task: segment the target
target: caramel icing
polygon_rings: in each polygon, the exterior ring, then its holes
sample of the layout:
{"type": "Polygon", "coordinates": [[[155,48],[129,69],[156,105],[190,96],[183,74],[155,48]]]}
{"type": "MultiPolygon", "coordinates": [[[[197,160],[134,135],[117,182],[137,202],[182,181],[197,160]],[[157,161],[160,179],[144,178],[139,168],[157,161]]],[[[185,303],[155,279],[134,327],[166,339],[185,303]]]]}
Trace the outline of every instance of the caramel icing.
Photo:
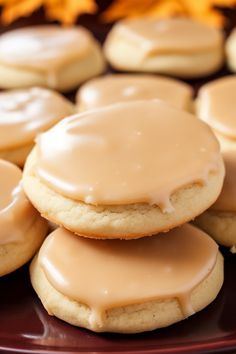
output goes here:
{"type": "Polygon", "coordinates": [[[0,160],[0,245],[13,242],[23,242],[25,238],[25,234],[32,224],[37,216],[38,215],[36,211],[32,206],[26,197],[22,188],[21,183],[22,173],[20,169],[14,165],[4,160],[0,160]]]}
{"type": "Polygon", "coordinates": [[[54,190],[67,197],[90,204],[101,205],[121,205],[141,202],[158,205],[165,212],[173,211],[170,201],[171,194],[180,188],[197,183],[202,184],[207,183],[209,173],[218,170],[220,158],[219,144],[208,126],[191,114],[171,108],[163,102],[156,100],[150,101],[138,101],[113,105],[70,117],[64,120],[45,133],[40,135],[37,141],[37,162],[34,170],[41,180],[54,190]]]}
{"type": "Polygon", "coordinates": [[[79,237],[63,229],[58,229],[49,235],[42,247],[39,254],[39,261],[48,280],[55,289],[69,298],[90,307],[92,311],[90,320],[95,325],[101,325],[105,311],[113,308],[142,303],[155,300],[178,299],[184,316],[186,317],[194,313],[191,301],[192,292],[210,273],[215,265],[218,249],[216,243],[204,233],[191,225],[186,224],[181,227],[174,229],[167,233],[147,238],[129,241],[113,240],[95,240],[79,237]]]}
{"type": "Polygon", "coordinates": [[[76,59],[85,56],[90,49],[92,40],[92,37],[86,29],[82,27],[75,27],[65,28],[55,25],[47,25],[45,26],[39,26],[27,27],[10,31],[3,34],[0,38],[0,62],[10,65],[42,71],[58,70],[64,65],[76,59]]]}
{"type": "Polygon", "coordinates": [[[204,120],[220,133],[230,138],[236,138],[236,121],[235,117],[236,101],[236,75],[222,78],[209,83],[205,85],[201,88],[199,92],[198,101],[199,109],[198,109],[200,118],[204,120]]]}
{"type": "Polygon", "coordinates": [[[10,148],[33,142],[36,135],[41,132],[46,130],[66,116],[71,115],[74,111],[72,104],[62,96],[55,92],[40,88],[33,88],[29,89],[8,91],[0,93],[0,149],[10,148]]]}
{"type": "Polygon", "coordinates": [[[90,81],[81,88],[77,96],[77,101],[84,110],[91,109],[119,102],[123,102],[144,99],[153,99],[157,98],[163,100],[180,109],[189,109],[192,95],[192,90],[190,86],[180,81],[175,80],[159,76],[143,75],[120,75],[109,75],[101,78],[97,78],[90,81]]]}
{"type": "Polygon", "coordinates": [[[172,18],[159,20],[147,18],[140,19],[131,19],[122,21],[115,26],[116,32],[125,37],[135,45],[139,46],[142,51],[147,55],[154,53],[166,53],[164,54],[173,53],[192,53],[205,51],[209,52],[211,50],[222,46],[223,37],[220,31],[189,19],[187,18],[172,18]]]}
{"type": "Polygon", "coordinates": [[[217,200],[211,207],[211,209],[217,210],[221,211],[236,212],[236,151],[231,150],[233,151],[224,151],[223,154],[224,162],[225,164],[226,174],[222,190],[220,195],[217,200]]]}

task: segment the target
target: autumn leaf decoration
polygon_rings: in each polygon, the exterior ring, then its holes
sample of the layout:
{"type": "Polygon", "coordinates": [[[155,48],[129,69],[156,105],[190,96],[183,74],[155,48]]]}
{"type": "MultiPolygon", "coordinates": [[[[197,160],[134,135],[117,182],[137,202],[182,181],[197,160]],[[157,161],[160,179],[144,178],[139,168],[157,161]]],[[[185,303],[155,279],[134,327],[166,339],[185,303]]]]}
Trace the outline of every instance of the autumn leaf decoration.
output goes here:
{"type": "Polygon", "coordinates": [[[42,7],[45,9],[46,17],[51,20],[56,20],[66,25],[74,24],[79,16],[84,13],[89,13],[91,14],[97,12],[97,6],[94,0],[0,0],[0,6],[2,6],[2,10],[1,21],[3,24],[7,24],[11,23],[15,20],[20,17],[26,17],[31,15],[35,11],[42,7]]]}
{"type": "Polygon", "coordinates": [[[174,16],[186,16],[207,23],[216,27],[223,27],[226,21],[223,15],[215,6],[222,7],[230,7],[236,4],[236,0],[148,0],[144,1],[140,0],[115,0],[104,13],[102,16],[104,21],[108,22],[112,22],[122,18],[131,17],[138,17],[147,16],[160,18],[174,16]]]}
{"type": "MultiPolygon", "coordinates": [[[[178,16],[178,15],[191,17],[196,19],[218,27],[224,26],[226,20],[221,12],[214,6],[226,7],[230,7],[236,4],[236,0],[113,0],[108,7],[100,17],[101,21],[112,22],[124,18],[147,16],[159,18],[163,17],[178,16]]],[[[45,11],[46,17],[50,20],[56,20],[66,25],[70,25],[74,24],[79,16],[84,13],[93,14],[97,12],[98,8],[95,0],[0,0],[1,12],[1,23],[8,24],[21,17],[25,17],[29,16],[35,11],[42,7],[45,11]]]]}

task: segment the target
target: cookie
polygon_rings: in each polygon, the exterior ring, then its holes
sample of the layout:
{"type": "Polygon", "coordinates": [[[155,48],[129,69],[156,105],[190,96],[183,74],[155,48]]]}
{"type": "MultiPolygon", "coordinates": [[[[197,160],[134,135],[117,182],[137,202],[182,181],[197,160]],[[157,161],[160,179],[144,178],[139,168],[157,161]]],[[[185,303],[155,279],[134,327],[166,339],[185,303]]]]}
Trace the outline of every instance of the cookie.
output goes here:
{"type": "Polygon", "coordinates": [[[123,102],[147,99],[160,99],[179,109],[190,111],[193,109],[192,100],[193,92],[191,86],[180,81],[161,76],[143,75],[134,75],[117,74],[115,75],[109,75],[93,79],[84,84],[79,90],[76,97],[77,105],[80,111],[98,108],[119,102],[123,102]]]}
{"type": "Polygon", "coordinates": [[[236,182],[235,178],[236,174],[236,153],[235,149],[230,151],[224,151],[223,155],[225,164],[226,171],[226,175],[222,191],[219,197],[215,203],[206,211],[201,215],[195,219],[195,224],[201,228],[214,238],[218,243],[228,247],[235,248],[236,246],[236,182]]]}
{"type": "Polygon", "coordinates": [[[199,118],[203,120],[212,127],[221,145],[222,150],[230,150],[236,148],[236,124],[234,112],[236,108],[235,94],[236,88],[236,75],[231,75],[210,82],[202,86],[202,87],[199,91],[198,96],[196,102],[196,112],[199,118]]]}
{"type": "Polygon", "coordinates": [[[113,67],[120,70],[131,71],[154,72],[185,78],[191,78],[209,75],[218,70],[222,65],[224,56],[223,51],[223,34],[218,30],[187,18],[172,18],[159,20],[148,18],[134,19],[127,19],[117,22],[111,30],[105,42],[104,50],[106,58],[113,67]]]}
{"type": "Polygon", "coordinates": [[[77,87],[82,82],[100,73],[104,70],[104,61],[100,47],[89,31],[80,26],[67,28],[54,25],[27,27],[10,31],[1,35],[0,40],[0,88],[19,88],[37,86],[42,86],[47,87],[61,91],[68,91],[77,87]]]}
{"type": "Polygon", "coordinates": [[[38,212],[33,207],[25,195],[21,184],[22,172],[18,167],[4,160],[0,160],[0,256],[1,260],[0,265],[0,277],[17,269],[29,260],[34,255],[41,245],[46,235],[47,229],[47,222],[41,218],[38,212]]]}
{"type": "Polygon", "coordinates": [[[29,156],[25,165],[23,181],[25,191],[31,201],[44,217],[80,235],[97,238],[120,238],[131,239],[166,231],[194,218],[215,202],[221,190],[224,176],[224,167],[217,140],[208,126],[189,113],[175,109],[160,101],[152,100],[116,104],[70,117],[62,121],[47,132],[38,137],[36,147],[29,156]]]}
{"type": "Polygon", "coordinates": [[[234,72],[236,72],[236,29],[234,28],[228,38],[226,42],[225,49],[226,53],[227,63],[228,67],[234,72]]]}
{"type": "Polygon", "coordinates": [[[10,161],[22,167],[24,164],[26,158],[34,145],[34,138],[40,133],[50,128],[63,118],[72,114],[75,112],[75,107],[65,98],[58,93],[46,89],[33,87],[33,88],[18,90],[11,90],[0,93],[0,158],[10,161]]]}
{"type": "Polygon", "coordinates": [[[30,267],[31,281],[34,288],[48,313],[76,326],[84,327],[97,332],[112,332],[135,333],[168,326],[190,316],[204,308],[215,299],[222,285],[223,279],[223,258],[219,252],[216,243],[207,235],[198,229],[186,224],[165,234],[131,241],[111,240],[92,240],[79,237],[63,229],[58,229],[49,235],[30,267]]]}

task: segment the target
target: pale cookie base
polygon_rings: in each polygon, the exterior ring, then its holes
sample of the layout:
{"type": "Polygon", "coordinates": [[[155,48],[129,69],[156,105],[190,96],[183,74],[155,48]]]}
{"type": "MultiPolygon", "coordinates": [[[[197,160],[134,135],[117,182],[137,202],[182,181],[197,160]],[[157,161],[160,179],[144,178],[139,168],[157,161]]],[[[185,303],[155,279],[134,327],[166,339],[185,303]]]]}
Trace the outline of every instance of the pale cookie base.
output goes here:
{"type": "Polygon", "coordinates": [[[29,143],[29,144],[22,146],[10,149],[8,149],[0,151],[0,159],[3,159],[11,162],[17,165],[22,168],[24,165],[26,159],[32,149],[34,145],[33,143],[29,143]]]}
{"type": "Polygon", "coordinates": [[[218,140],[220,144],[222,152],[223,151],[232,150],[236,150],[236,140],[234,139],[227,138],[227,137],[215,131],[214,132],[214,133],[218,140]]]}
{"type": "Polygon", "coordinates": [[[222,66],[224,58],[223,49],[220,47],[207,52],[184,54],[173,53],[167,54],[153,53],[144,58],[142,52],[139,47],[127,41],[126,38],[118,34],[113,34],[107,38],[104,48],[106,57],[109,63],[115,68],[121,70],[148,72],[152,72],[186,78],[200,77],[209,75],[217,71],[222,66]]]}
{"type": "Polygon", "coordinates": [[[203,230],[215,239],[214,240],[220,244],[225,246],[230,247],[236,246],[236,213],[232,212],[225,212],[212,210],[208,210],[194,220],[194,224],[203,230]]]}
{"type": "Polygon", "coordinates": [[[194,103],[194,110],[197,117],[207,123],[211,128],[213,132],[220,144],[221,149],[222,151],[236,149],[236,139],[231,139],[226,136],[225,136],[214,129],[207,120],[203,118],[204,114],[204,106],[202,103],[202,102],[201,98],[197,98],[194,103]]]}
{"type": "Polygon", "coordinates": [[[101,50],[98,44],[94,42],[93,46],[87,56],[70,63],[66,65],[52,77],[48,76],[47,73],[40,72],[29,68],[22,68],[1,63],[0,64],[0,87],[6,89],[20,88],[36,86],[48,87],[52,89],[56,89],[63,92],[77,88],[80,83],[101,73],[104,69],[105,65],[101,50]]]}
{"type": "MultiPolygon", "coordinates": [[[[176,298],[162,299],[149,302],[111,309],[105,312],[102,324],[97,324],[90,320],[94,318],[93,312],[89,307],[85,305],[72,300],[60,293],[50,284],[38,262],[36,256],[30,266],[31,280],[33,286],[48,313],[57,317],[73,325],[86,328],[98,332],[138,333],[139,332],[148,331],[168,326],[185,318],[181,310],[180,304],[176,298]]],[[[223,283],[223,257],[219,252],[215,266],[211,272],[193,291],[191,296],[191,300],[194,311],[197,312],[203,309],[215,299],[223,283]]]]}
{"type": "Polygon", "coordinates": [[[223,160],[219,161],[221,164],[218,174],[211,174],[207,185],[201,186],[196,184],[182,189],[172,195],[171,201],[175,210],[171,213],[163,213],[158,206],[152,206],[148,204],[133,204],[117,206],[97,206],[86,204],[82,202],[70,199],[61,195],[50,188],[37,177],[34,172],[34,167],[36,163],[36,151],[33,149],[26,162],[23,174],[23,184],[25,192],[33,204],[45,218],[78,234],[85,237],[111,239],[116,238],[129,239],[156,234],[162,231],[167,231],[192,219],[199,215],[215,202],[221,191],[224,175],[224,169],[223,160]]]}
{"type": "Polygon", "coordinates": [[[13,242],[6,244],[0,244],[0,276],[5,275],[17,269],[31,259],[33,255],[37,252],[44,240],[47,234],[48,226],[47,221],[43,219],[38,215],[29,229],[24,236],[24,242],[13,242]]]}
{"type": "Polygon", "coordinates": [[[226,41],[226,43],[225,48],[227,60],[228,67],[232,70],[230,71],[236,72],[236,32],[234,29],[226,41]]]}

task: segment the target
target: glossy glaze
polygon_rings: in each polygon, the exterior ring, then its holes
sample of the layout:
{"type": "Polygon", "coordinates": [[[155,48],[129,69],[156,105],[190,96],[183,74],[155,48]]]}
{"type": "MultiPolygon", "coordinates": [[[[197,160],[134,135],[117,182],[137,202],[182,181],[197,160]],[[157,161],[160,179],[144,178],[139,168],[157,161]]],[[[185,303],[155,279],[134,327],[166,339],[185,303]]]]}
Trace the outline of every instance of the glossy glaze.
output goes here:
{"type": "Polygon", "coordinates": [[[98,205],[125,205],[135,203],[146,203],[152,205],[158,205],[163,212],[172,213],[174,209],[171,200],[171,196],[180,189],[195,184],[206,185],[209,181],[211,174],[219,174],[221,163],[219,144],[208,126],[194,116],[186,112],[172,108],[164,102],[157,100],[142,100],[132,102],[120,103],[68,117],[57,124],[52,128],[38,137],[36,146],[37,158],[34,170],[37,176],[42,182],[61,195],[89,204],[98,205]]]}
{"type": "Polygon", "coordinates": [[[172,354],[193,353],[197,354],[216,353],[216,349],[220,353],[236,352],[236,304],[235,299],[236,285],[235,281],[236,257],[225,250],[226,281],[217,299],[207,308],[189,319],[168,328],[136,335],[96,334],[86,330],[76,328],[48,315],[38,300],[29,283],[27,267],[1,279],[0,286],[0,350],[9,351],[17,348],[20,353],[39,353],[60,353],[99,354],[103,353],[130,354],[172,354]]]}
{"type": "MultiPolygon", "coordinates": [[[[86,330],[82,330],[66,324],[58,319],[48,316],[33,291],[29,282],[27,266],[14,273],[1,279],[0,286],[0,352],[5,354],[12,352],[35,354],[54,354],[58,353],[71,354],[90,354],[96,352],[96,354],[185,354],[236,353],[236,303],[235,299],[236,289],[235,277],[236,267],[236,258],[227,251],[223,253],[226,259],[225,264],[225,282],[223,288],[216,301],[203,311],[188,320],[182,322],[165,329],[137,335],[94,334],[86,330]]],[[[100,25],[93,17],[84,16],[78,21],[93,31],[100,40],[104,40],[106,34],[111,25],[100,25]]],[[[39,12],[34,16],[17,22],[10,28],[25,25],[41,24],[43,12],[39,12]]],[[[236,10],[227,13],[232,21],[228,24],[232,27],[236,22],[236,10]]],[[[207,80],[205,79],[191,81],[195,91],[207,80]]],[[[208,81],[229,73],[225,68],[221,72],[207,79],[208,81]]],[[[97,1],[104,7],[108,0],[97,1]]],[[[74,100],[74,92],[67,95],[74,100]]],[[[2,27],[0,31],[6,30],[2,27]]]]}
{"type": "Polygon", "coordinates": [[[58,291],[70,299],[88,306],[92,311],[89,321],[91,328],[99,329],[105,322],[105,313],[110,309],[141,303],[166,299],[177,299],[184,317],[188,317],[195,313],[191,298],[193,290],[208,277],[215,267],[218,251],[218,245],[209,237],[205,233],[189,224],[185,224],[166,233],[150,237],[145,237],[135,240],[94,240],[78,236],[62,228],[57,229],[47,237],[39,252],[38,260],[49,283],[58,291]]]}
{"type": "MultiPolygon", "coordinates": [[[[221,32],[216,30],[212,27],[206,26],[196,21],[189,20],[188,18],[183,17],[179,18],[158,20],[154,19],[151,22],[149,18],[136,18],[126,19],[118,23],[115,28],[117,34],[121,36],[125,36],[132,45],[138,45],[143,52],[145,57],[154,53],[194,53],[206,51],[209,51],[222,45],[222,36],[221,32]]],[[[114,34],[111,31],[111,36],[114,34]]]]}
{"type": "Polygon", "coordinates": [[[236,212],[236,185],[235,181],[236,171],[236,151],[234,150],[228,150],[230,151],[225,151],[224,150],[223,155],[226,171],[226,175],[221,193],[217,200],[209,209],[228,212],[236,212]]]}

